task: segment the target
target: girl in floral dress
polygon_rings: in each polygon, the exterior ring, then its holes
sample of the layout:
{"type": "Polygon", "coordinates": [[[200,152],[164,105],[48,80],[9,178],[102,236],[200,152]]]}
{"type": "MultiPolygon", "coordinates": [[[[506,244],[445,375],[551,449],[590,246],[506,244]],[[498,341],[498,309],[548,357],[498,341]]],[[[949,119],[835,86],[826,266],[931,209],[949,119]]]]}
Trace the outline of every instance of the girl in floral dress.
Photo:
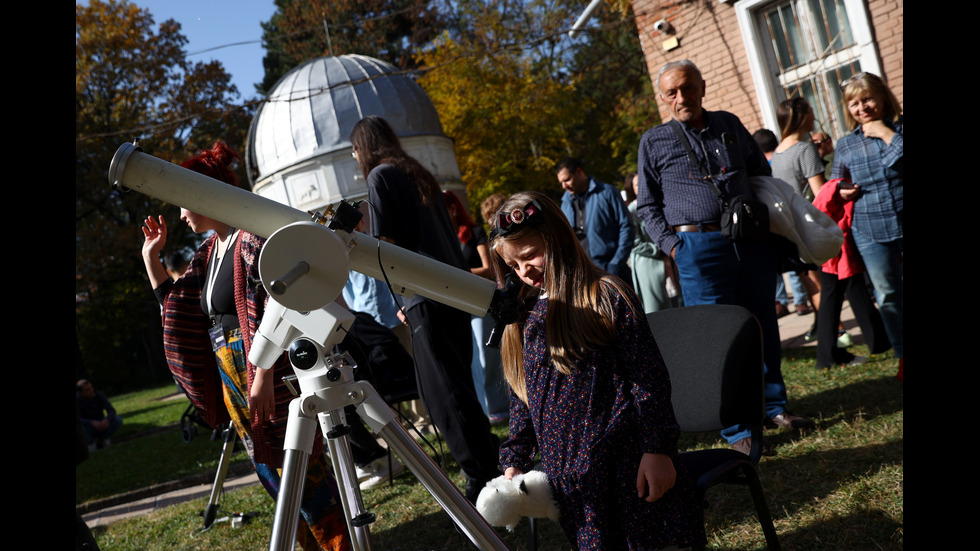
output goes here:
{"type": "Polygon", "coordinates": [[[499,280],[513,272],[523,284],[520,292],[524,307],[521,319],[505,329],[501,350],[506,378],[512,391],[509,438],[501,447],[500,460],[508,478],[532,469],[537,453],[553,488],[565,533],[577,549],[652,550],[704,543],[703,520],[695,499],[693,483],[676,463],[678,428],[671,406],[669,376],[638,299],[627,283],[599,269],[585,252],[557,204],[541,193],[524,192],[514,195],[501,206],[494,221],[491,249],[499,280]]]}

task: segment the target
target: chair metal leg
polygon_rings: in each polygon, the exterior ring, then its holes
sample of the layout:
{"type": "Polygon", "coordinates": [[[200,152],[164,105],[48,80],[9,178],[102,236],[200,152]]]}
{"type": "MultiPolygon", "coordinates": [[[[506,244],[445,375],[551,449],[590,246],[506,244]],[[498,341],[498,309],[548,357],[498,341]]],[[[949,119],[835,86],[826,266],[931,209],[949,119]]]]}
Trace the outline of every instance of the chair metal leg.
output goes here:
{"type": "Polygon", "coordinates": [[[536,551],[537,547],[536,518],[530,517],[528,518],[529,530],[529,534],[528,551],[536,551]]]}
{"type": "Polygon", "coordinates": [[[757,510],[757,514],[766,539],[768,549],[771,551],[781,551],[781,549],[771,516],[768,507],[760,480],[756,469],[750,465],[746,465],[743,469],[751,493],[757,510]]]}

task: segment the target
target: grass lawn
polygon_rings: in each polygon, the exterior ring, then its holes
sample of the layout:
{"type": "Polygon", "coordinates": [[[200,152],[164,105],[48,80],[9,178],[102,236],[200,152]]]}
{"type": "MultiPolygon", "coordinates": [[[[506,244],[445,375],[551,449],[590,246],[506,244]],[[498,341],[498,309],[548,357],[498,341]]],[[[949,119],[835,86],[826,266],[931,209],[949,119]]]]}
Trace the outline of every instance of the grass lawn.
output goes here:
{"type": "MultiPolygon", "coordinates": [[[[903,435],[903,385],[894,378],[898,362],[887,352],[858,367],[821,370],[813,369],[815,348],[784,349],[783,370],[793,411],[814,419],[818,425],[810,431],[768,430],[765,441],[774,454],[761,460],[759,470],[782,547],[786,551],[845,550],[899,550],[904,548],[903,490],[904,482],[903,435]]],[[[221,444],[209,441],[203,430],[188,445],[183,442],[176,424],[187,404],[186,399],[162,400],[176,388],[172,385],[110,399],[126,420],[112,447],[96,452],[76,469],[76,505],[179,477],[214,471],[221,444]]],[[[258,514],[242,528],[233,529],[224,521],[203,532],[200,515],[206,501],[202,499],[92,530],[102,550],[203,549],[267,549],[275,505],[260,487],[252,487],[224,495],[221,512],[253,512],[258,514]]],[[[378,516],[371,528],[373,550],[452,550],[473,548],[410,472],[395,480],[394,487],[383,486],[364,493],[366,507],[378,516]]],[[[746,488],[723,486],[707,492],[706,527],[710,550],[765,550],[765,541],[746,488]]],[[[539,550],[563,550],[571,548],[554,522],[539,520],[539,550]]],[[[682,450],[725,445],[717,435],[683,435],[682,450]]],[[[500,529],[511,549],[527,549],[526,522],[512,534],[500,529]]],[[[462,487],[460,472],[446,452],[446,472],[462,487]]],[[[851,351],[867,355],[867,347],[857,346],[851,351]]],[[[506,428],[497,428],[498,436],[506,436],[506,428]]],[[[236,460],[248,461],[242,452],[236,460]]]]}

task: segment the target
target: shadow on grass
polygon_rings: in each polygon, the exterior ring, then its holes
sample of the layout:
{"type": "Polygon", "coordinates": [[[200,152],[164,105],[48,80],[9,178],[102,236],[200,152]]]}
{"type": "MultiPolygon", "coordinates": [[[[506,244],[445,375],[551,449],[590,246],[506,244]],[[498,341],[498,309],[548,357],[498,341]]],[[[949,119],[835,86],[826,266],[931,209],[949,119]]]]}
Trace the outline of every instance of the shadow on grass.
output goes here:
{"type": "MultiPolygon", "coordinates": [[[[883,415],[891,415],[904,409],[904,386],[893,377],[886,375],[859,381],[796,398],[791,400],[794,411],[815,418],[820,428],[825,429],[830,427],[818,418],[834,417],[834,423],[860,417],[867,420],[883,415]]],[[[833,377],[833,371],[818,376],[833,377]]]]}
{"type": "Polygon", "coordinates": [[[904,549],[904,533],[903,524],[898,522],[877,510],[861,510],[845,515],[810,524],[803,528],[780,534],[780,543],[783,549],[815,549],[842,550],[846,549],[900,550],[904,549]]]}
{"type": "MultiPolygon", "coordinates": [[[[845,491],[846,486],[877,475],[880,471],[903,465],[904,457],[903,447],[904,439],[879,444],[847,449],[839,449],[824,451],[814,451],[800,456],[763,458],[759,466],[760,475],[774,515],[791,517],[818,501],[827,499],[839,492],[845,491]]],[[[852,496],[857,500],[861,496],[852,496]]]]}
{"type": "MultiPolygon", "coordinates": [[[[818,425],[808,430],[766,429],[766,445],[775,455],[763,457],[758,467],[767,501],[784,549],[812,550],[837,549],[902,549],[903,541],[903,385],[892,377],[898,363],[890,354],[878,355],[860,367],[814,370],[815,348],[784,350],[784,371],[792,411],[812,418],[818,425]]],[[[748,489],[721,485],[707,491],[705,515],[710,549],[765,549],[764,539],[748,489]]],[[[728,446],[717,434],[682,434],[679,448],[683,450],[728,446]]]]}
{"type": "MultiPolygon", "coordinates": [[[[476,548],[469,540],[462,531],[457,530],[448,513],[441,511],[418,516],[404,521],[383,531],[373,529],[371,538],[374,550],[401,550],[433,549],[442,550],[464,550],[476,548]]],[[[571,548],[558,523],[545,519],[537,520],[537,550],[542,551],[562,551],[571,548]]],[[[503,528],[497,528],[497,533],[508,547],[514,551],[523,551],[530,548],[529,528],[527,519],[523,519],[512,533],[503,528]]]]}
{"type": "MultiPolygon", "coordinates": [[[[903,544],[903,530],[900,489],[893,498],[898,502],[891,505],[889,496],[882,497],[877,486],[888,486],[875,478],[901,475],[881,474],[892,466],[902,464],[902,441],[854,449],[812,453],[803,457],[765,458],[758,467],[767,501],[783,550],[901,549],[903,544]],[[881,509],[894,504],[899,511],[895,513],[881,509]],[[838,509],[843,516],[833,515],[838,509]]],[[[709,545],[709,549],[765,549],[765,541],[748,488],[722,484],[708,490],[705,501],[705,525],[710,543],[715,535],[715,545],[709,545]],[[724,542],[718,542],[716,537],[723,534],[724,542]]]]}

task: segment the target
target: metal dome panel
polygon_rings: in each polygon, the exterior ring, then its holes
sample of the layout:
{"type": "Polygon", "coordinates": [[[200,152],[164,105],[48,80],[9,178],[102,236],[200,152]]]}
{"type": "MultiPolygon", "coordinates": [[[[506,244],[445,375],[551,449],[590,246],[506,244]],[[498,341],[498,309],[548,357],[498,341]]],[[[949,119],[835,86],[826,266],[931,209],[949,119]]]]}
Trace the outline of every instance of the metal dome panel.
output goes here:
{"type": "Polygon", "coordinates": [[[281,169],[323,154],[351,147],[347,139],[355,123],[367,115],[381,115],[389,122],[400,137],[428,134],[442,136],[443,132],[434,106],[416,82],[388,63],[361,54],[319,58],[300,65],[281,78],[255,115],[250,133],[250,178],[253,184],[281,169]]]}
{"type": "Polygon", "coordinates": [[[430,99],[416,82],[391,64],[363,55],[344,55],[315,59],[298,66],[282,77],[256,113],[250,129],[246,158],[250,183],[256,193],[302,209],[316,209],[342,198],[355,199],[367,194],[357,163],[350,156],[351,147],[348,138],[355,124],[364,116],[377,115],[385,118],[400,138],[406,151],[425,165],[446,188],[463,189],[451,141],[444,133],[436,111],[430,99]]]}

